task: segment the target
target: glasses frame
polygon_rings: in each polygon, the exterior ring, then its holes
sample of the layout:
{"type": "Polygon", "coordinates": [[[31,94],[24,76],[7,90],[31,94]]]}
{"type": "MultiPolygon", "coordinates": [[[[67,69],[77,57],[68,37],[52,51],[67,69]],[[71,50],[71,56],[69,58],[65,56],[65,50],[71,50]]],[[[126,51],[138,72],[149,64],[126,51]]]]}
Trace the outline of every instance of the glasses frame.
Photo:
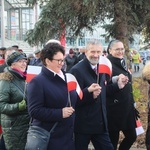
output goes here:
{"type": "Polygon", "coordinates": [[[22,63],[26,63],[27,65],[28,61],[25,59],[21,59],[16,62],[22,63]]]}
{"type": "Polygon", "coordinates": [[[115,48],[117,49],[112,49],[115,50],[117,52],[124,52],[126,50],[123,48],[115,48]]]}
{"type": "Polygon", "coordinates": [[[65,62],[65,59],[61,60],[63,59],[51,59],[57,61],[59,65],[60,65],[65,62]]]}

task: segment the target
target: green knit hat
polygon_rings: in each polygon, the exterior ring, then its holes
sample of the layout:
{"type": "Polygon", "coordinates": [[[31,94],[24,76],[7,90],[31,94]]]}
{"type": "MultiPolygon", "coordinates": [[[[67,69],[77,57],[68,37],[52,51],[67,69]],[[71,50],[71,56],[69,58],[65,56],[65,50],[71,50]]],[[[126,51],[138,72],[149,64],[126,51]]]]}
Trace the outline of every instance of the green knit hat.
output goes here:
{"type": "Polygon", "coordinates": [[[26,54],[21,52],[14,52],[10,55],[9,55],[6,61],[7,65],[10,66],[11,66],[12,63],[16,62],[21,59],[27,59],[26,54]]]}

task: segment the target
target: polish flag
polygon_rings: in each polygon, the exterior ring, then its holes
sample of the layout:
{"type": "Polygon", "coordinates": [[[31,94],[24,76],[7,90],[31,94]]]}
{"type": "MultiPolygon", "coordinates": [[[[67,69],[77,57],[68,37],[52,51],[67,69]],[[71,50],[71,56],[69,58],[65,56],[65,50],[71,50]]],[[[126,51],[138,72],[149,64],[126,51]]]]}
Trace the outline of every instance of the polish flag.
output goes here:
{"type": "Polygon", "coordinates": [[[136,121],[136,132],[137,136],[144,133],[144,130],[141,123],[139,119],[137,120],[136,121]]]}
{"type": "Polygon", "coordinates": [[[83,93],[76,79],[72,74],[68,73],[66,73],[66,75],[68,90],[69,92],[73,90],[77,90],[76,91],[80,99],[82,100],[83,96],[83,93]]]}
{"type": "Polygon", "coordinates": [[[104,57],[105,56],[100,56],[99,62],[98,71],[100,74],[103,73],[108,74],[111,78],[112,72],[112,65],[108,58],[104,57]]]}
{"type": "Polygon", "coordinates": [[[33,78],[41,72],[41,67],[39,66],[34,66],[28,65],[27,72],[26,82],[30,82],[33,78]]]}

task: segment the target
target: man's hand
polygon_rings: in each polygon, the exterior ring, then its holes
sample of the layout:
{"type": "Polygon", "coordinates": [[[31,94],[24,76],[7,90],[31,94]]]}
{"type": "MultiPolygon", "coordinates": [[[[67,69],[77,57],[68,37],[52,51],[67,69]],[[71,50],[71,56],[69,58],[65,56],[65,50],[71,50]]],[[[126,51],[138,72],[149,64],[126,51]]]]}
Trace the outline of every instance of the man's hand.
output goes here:
{"type": "Polygon", "coordinates": [[[119,89],[125,88],[124,87],[128,82],[129,81],[128,77],[122,74],[121,73],[118,77],[118,83],[117,81],[118,85],[119,89]]]}
{"type": "Polygon", "coordinates": [[[96,99],[98,97],[101,92],[101,86],[100,88],[99,84],[93,83],[88,89],[89,92],[93,92],[93,98],[96,99]]]}

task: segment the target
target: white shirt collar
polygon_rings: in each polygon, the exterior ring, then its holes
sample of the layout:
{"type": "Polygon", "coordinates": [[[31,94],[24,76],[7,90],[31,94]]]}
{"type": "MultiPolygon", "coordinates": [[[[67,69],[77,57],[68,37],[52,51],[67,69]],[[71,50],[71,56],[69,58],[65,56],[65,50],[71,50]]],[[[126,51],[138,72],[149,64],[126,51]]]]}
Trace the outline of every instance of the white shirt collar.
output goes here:
{"type": "Polygon", "coordinates": [[[54,73],[54,77],[56,74],[60,77],[65,81],[65,77],[61,69],[59,73],[57,73],[52,70],[48,68],[47,69],[54,73]]]}
{"type": "Polygon", "coordinates": [[[94,65],[90,64],[92,69],[93,69],[98,66],[96,65],[94,65]]]}

